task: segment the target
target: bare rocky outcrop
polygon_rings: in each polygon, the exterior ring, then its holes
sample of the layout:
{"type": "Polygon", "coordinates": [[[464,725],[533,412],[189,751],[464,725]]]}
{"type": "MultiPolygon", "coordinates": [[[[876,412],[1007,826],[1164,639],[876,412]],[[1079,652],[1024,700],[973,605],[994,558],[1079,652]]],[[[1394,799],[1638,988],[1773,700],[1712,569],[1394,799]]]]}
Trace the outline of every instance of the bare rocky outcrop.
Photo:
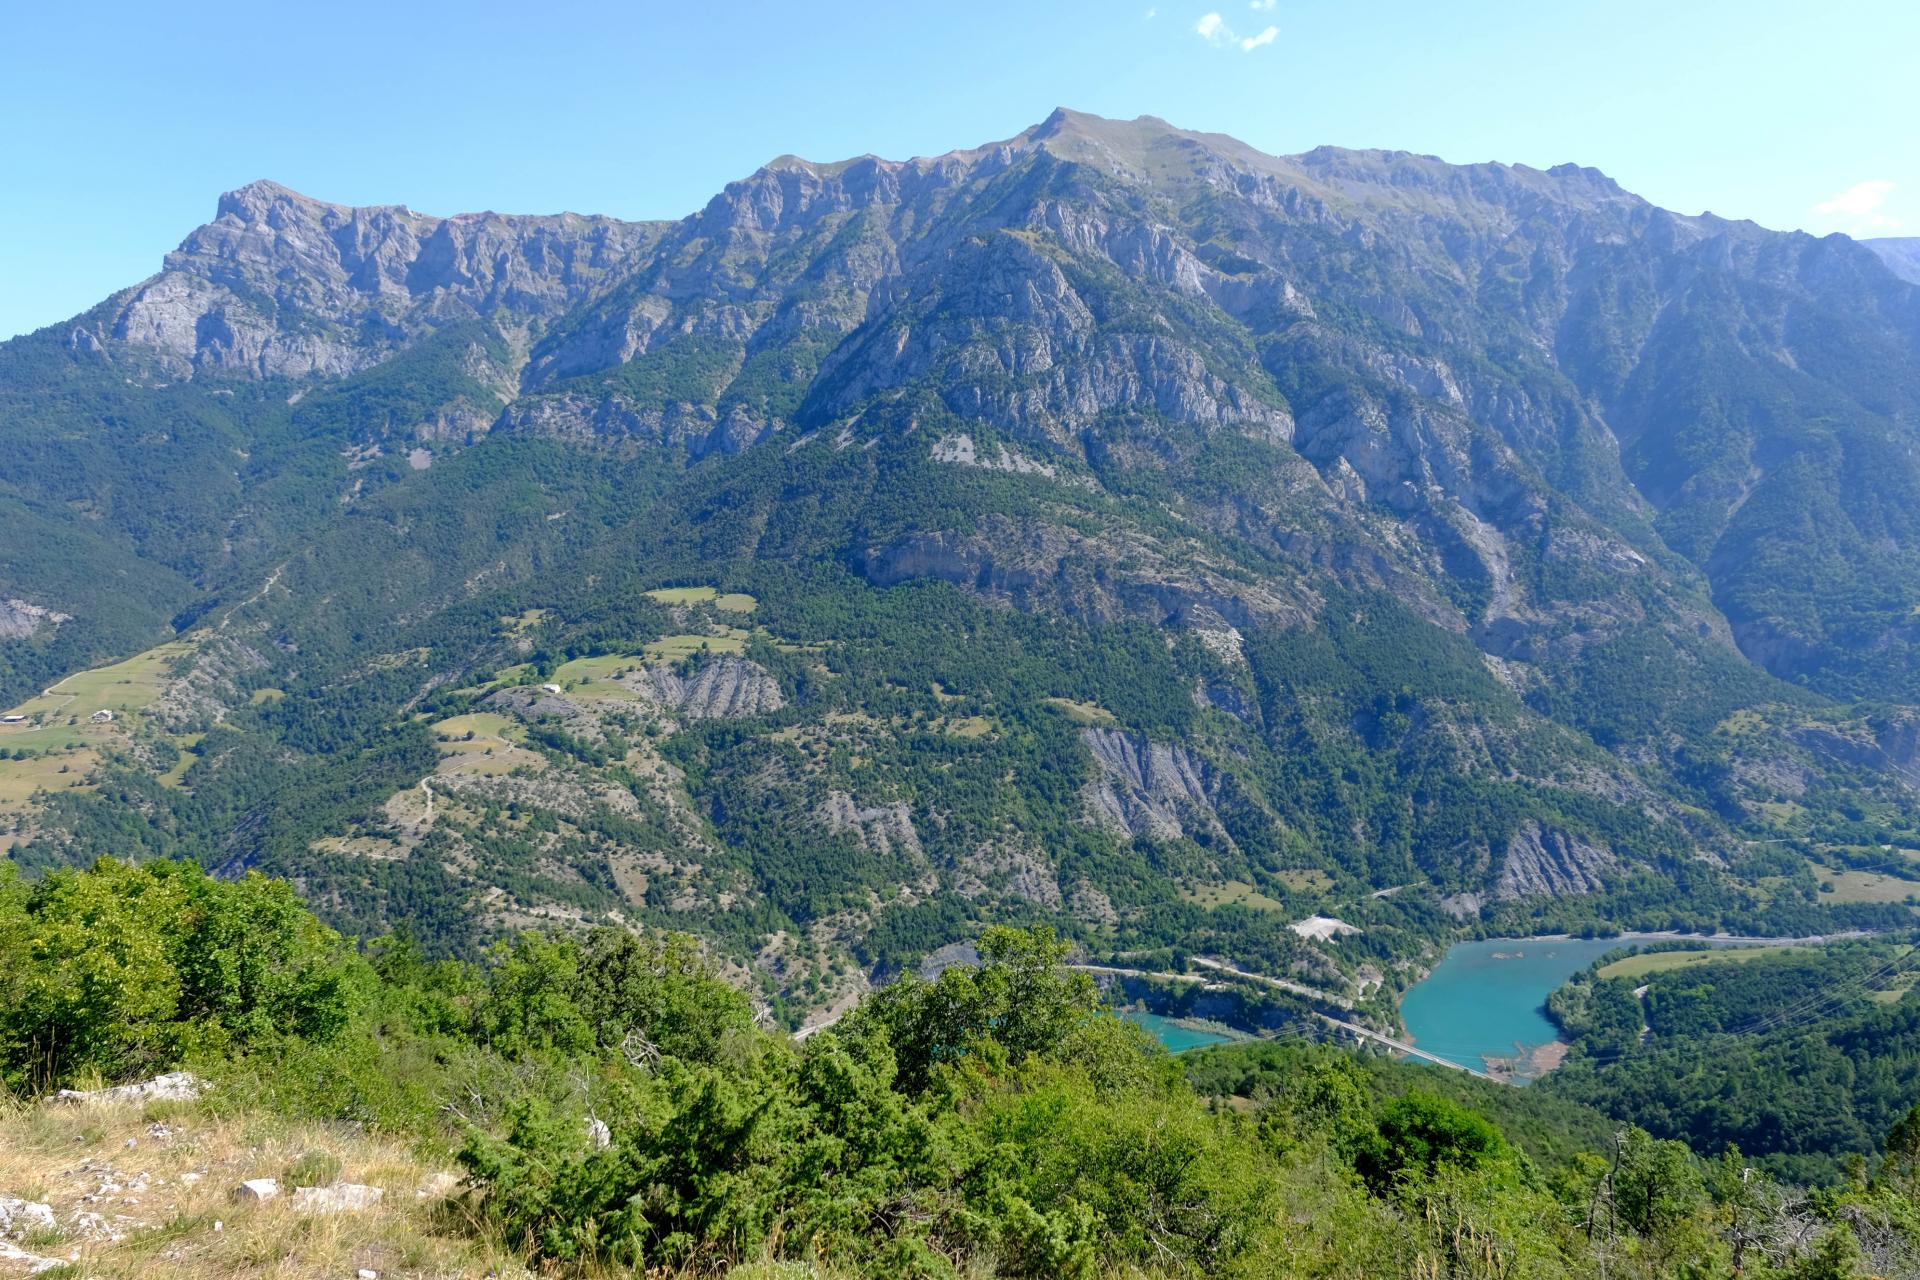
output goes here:
{"type": "Polygon", "coordinates": [[[819,813],[820,820],[833,834],[848,834],[864,849],[882,855],[901,853],[917,858],[922,855],[922,846],[908,807],[903,803],[861,807],[848,792],[831,789],[819,813]]]}
{"type": "Polygon", "coordinates": [[[1155,743],[1141,735],[1114,729],[1089,727],[1081,731],[1081,739],[1094,758],[1099,774],[1082,792],[1087,821],[1123,836],[1167,841],[1206,830],[1224,835],[1214,804],[1221,785],[1217,774],[1210,765],[1183,746],[1155,743]]]}
{"type": "Polygon", "coordinates": [[[749,659],[727,655],[698,664],[684,676],[668,666],[651,667],[623,678],[623,682],[680,714],[693,719],[725,719],[763,715],[782,709],[786,704],[777,680],[764,668],[749,659]]]}
{"type": "Polygon", "coordinates": [[[957,584],[993,599],[1031,608],[1055,608],[1099,623],[1134,617],[1161,622],[1201,610],[1233,627],[1303,624],[1310,616],[1310,603],[1286,593],[1284,582],[1237,580],[1188,549],[1175,549],[1118,531],[1098,536],[1048,523],[997,516],[982,518],[970,532],[937,531],[911,534],[864,551],[861,568],[868,581],[884,587],[925,577],[957,584]]]}
{"type": "Polygon", "coordinates": [[[222,196],[216,217],[168,255],[161,274],[121,296],[109,324],[112,338],[151,353],[183,374],[202,369],[262,376],[344,375],[362,369],[433,329],[503,310],[525,317],[556,316],[629,269],[658,234],[658,225],[568,214],[526,217],[481,213],[442,218],[419,214],[401,206],[349,207],[318,201],[263,180],[222,196]]]}
{"type": "Polygon", "coordinates": [[[1087,923],[1104,926],[1117,923],[1119,916],[1109,896],[1085,879],[1075,882],[1067,894],[1067,908],[1074,917],[1087,923]]]}
{"type": "Polygon", "coordinates": [[[195,648],[189,661],[168,679],[153,707],[154,713],[175,727],[221,722],[244,696],[240,685],[244,677],[269,668],[269,660],[251,644],[226,631],[210,632],[195,648]]]}
{"type": "Polygon", "coordinates": [[[1790,736],[1801,746],[1826,759],[1887,774],[1910,790],[1920,791],[1920,712],[1905,711],[1872,721],[1836,725],[1810,724],[1791,729],[1790,736]]]}
{"type": "Polygon", "coordinates": [[[1606,885],[1602,874],[1617,861],[1611,851],[1563,831],[1529,819],[1509,841],[1494,896],[1505,901],[1544,897],[1576,896],[1603,891],[1606,885]]]}
{"type": "Polygon", "coordinates": [[[1056,477],[1058,470],[1053,464],[1039,461],[1004,445],[996,445],[991,455],[980,453],[970,433],[957,433],[937,440],[930,453],[934,461],[1018,474],[1040,475],[1050,479],[1056,477]]]}
{"type": "Polygon", "coordinates": [[[600,741],[604,736],[598,718],[581,705],[561,693],[554,693],[541,686],[509,686],[495,691],[482,700],[482,705],[527,720],[557,720],[566,732],[589,741],[600,741]]]}
{"type": "Polygon", "coordinates": [[[1007,838],[980,846],[961,859],[956,869],[955,890],[963,896],[976,901],[999,894],[1049,909],[1059,910],[1064,900],[1054,871],[1041,851],[1010,833],[1007,838]]]}
{"type": "Polygon", "coordinates": [[[18,1238],[32,1231],[52,1231],[58,1226],[51,1205],[9,1196],[0,1195],[0,1236],[18,1238]]]}
{"type": "Polygon", "coordinates": [[[49,629],[71,620],[70,615],[17,598],[0,599],[0,640],[26,639],[45,629],[49,629]]]}
{"type": "Polygon", "coordinates": [[[58,1091],[54,1099],[61,1103],[106,1105],[174,1101],[192,1101],[213,1087],[211,1083],[185,1071],[161,1074],[146,1081],[88,1091],[65,1089],[58,1091]]]}
{"type": "Polygon", "coordinates": [[[1257,724],[1261,718],[1258,704],[1237,684],[1226,681],[1201,679],[1196,682],[1193,696],[1196,706],[1214,708],[1244,723],[1257,724]]]}

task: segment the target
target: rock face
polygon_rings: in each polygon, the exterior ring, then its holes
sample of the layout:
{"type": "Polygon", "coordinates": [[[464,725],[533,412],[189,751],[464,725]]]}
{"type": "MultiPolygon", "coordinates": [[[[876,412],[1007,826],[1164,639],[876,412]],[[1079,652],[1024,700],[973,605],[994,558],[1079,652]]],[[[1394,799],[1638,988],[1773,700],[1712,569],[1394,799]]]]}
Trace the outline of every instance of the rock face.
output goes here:
{"type": "Polygon", "coordinates": [[[1803,726],[1791,732],[1794,740],[1819,756],[1849,765],[1887,772],[1899,783],[1911,790],[1920,791],[1920,711],[1904,709],[1869,723],[1833,726],[1816,724],[1803,726]]]}
{"type": "Polygon", "coordinates": [[[483,700],[484,705],[528,719],[552,718],[562,721],[570,732],[598,732],[592,724],[593,718],[585,709],[561,693],[554,693],[536,686],[513,686],[495,691],[483,700]]]}
{"type": "Polygon", "coordinates": [[[1055,609],[1097,622],[1140,617],[1163,620],[1198,611],[1250,625],[1305,621],[1301,602],[1270,584],[1239,581],[1200,554],[1173,555],[1164,546],[1114,533],[1098,536],[1052,524],[993,515],[982,519],[969,532],[945,531],[914,533],[865,550],[861,570],[873,585],[890,586],[919,579],[946,581],[1022,607],[1055,609]]]}
{"type": "Polygon", "coordinates": [[[400,206],[349,208],[308,198],[264,180],[222,196],[215,220],[192,234],[166,261],[161,274],[125,295],[109,324],[113,338],[158,355],[182,372],[211,371],[269,376],[342,375],[370,366],[420,333],[501,310],[527,317],[554,316],[583,301],[611,276],[628,269],[658,233],[655,226],[573,215],[514,217],[486,213],[444,218],[422,215],[400,206]]]}
{"type": "Polygon", "coordinates": [[[26,639],[46,628],[50,628],[71,620],[69,615],[16,598],[0,599],[0,640],[26,639]]]}
{"type": "Polygon", "coordinates": [[[1079,735],[1095,760],[1099,776],[1085,788],[1084,801],[1088,820],[1122,835],[1164,841],[1206,830],[1221,830],[1214,803],[1220,784],[1213,770],[1185,747],[1151,742],[1143,736],[1112,729],[1086,728],[1079,735]]]}
{"type": "MultiPolygon", "coordinates": [[[[1244,450],[1260,477],[1190,514],[1267,550],[1388,588],[1504,660],[1562,662],[1634,628],[1667,631],[1676,647],[1708,637],[1781,676],[1830,675],[1841,693],[1920,695],[1920,626],[1870,606],[1830,564],[1794,586],[1815,608],[1779,607],[1770,572],[1808,523],[1831,527],[1840,558],[1920,595],[1919,464],[1901,442],[1920,405],[1907,372],[1857,394],[1834,349],[1875,350],[1890,369],[1920,367],[1920,295],[1906,282],[1914,241],[1827,241],[1659,210],[1590,169],[1446,164],[1427,156],[1329,148],[1283,157],[1151,119],[1113,121],[1062,110],[1010,140],[934,158],[818,165],[788,156],[729,186],[699,212],[670,225],[564,215],[427,217],[402,207],[332,206],[263,181],[230,193],[152,278],[72,329],[75,359],[155,358],[172,371],[326,379],[365,370],[434,335],[481,323],[512,349],[473,376],[493,393],[414,425],[425,434],[531,433],[607,448],[664,447],[694,459],[743,451],[791,429],[861,448],[941,414],[920,455],[942,463],[1090,485],[1144,471],[1175,474],[1211,450],[1244,450]],[[1850,421],[1833,455],[1784,424],[1812,416],[1850,421]],[[1847,407],[1779,415],[1779,400],[1847,407]],[[1865,486],[1879,497],[1835,503],[1865,486]]],[[[868,545],[863,565],[875,583],[932,575],[1006,597],[1115,617],[1234,595],[1188,548],[1088,547],[1054,525],[985,532],[932,528],[868,545]]],[[[1270,585],[1241,614],[1300,617],[1302,604],[1270,585]]]]}
{"type": "Polygon", "coordinates": [[[729,655],[702,663],[684,677],[669,667],[651,667],[644,672],[644,686],[637,676],[632,682],[668,708],[694,719],[720,719],[746,717],[772,713],[786,705],[778,683],[770,673],[753,661],[729,655]]]}
{"type": "Polygon", "coordinates": [[[1616,861],[1613,853],[1560,830],[1542,827],[1538,822],[1527,821],[1509,842],[1495,894],[1502,900],[1575,896],[1602,891],[1606,885],[1601,873],[1616,861]]]}

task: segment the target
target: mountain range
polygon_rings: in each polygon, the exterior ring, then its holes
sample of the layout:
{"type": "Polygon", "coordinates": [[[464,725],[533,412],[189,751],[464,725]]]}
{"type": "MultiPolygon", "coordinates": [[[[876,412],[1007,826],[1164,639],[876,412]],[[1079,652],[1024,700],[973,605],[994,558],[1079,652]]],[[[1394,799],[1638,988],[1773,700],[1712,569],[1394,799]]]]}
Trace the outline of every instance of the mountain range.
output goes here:
{"type": "Polygon", "coordinates": [[[1053,922],[1092,954],[1138,957],[1177,947],[1381,999],[1461,930],[1643,927],[1814,934],[1904,922],[1898,898],[1850,891],[1866,868],[1920,868],[1920,290],[1911,242],[1822,238],[1656,208],[1599,173],[1326,148],[1274,158],[1224,136],[1058,111],[1014,139],[927,159],[775,160],[677,223],[345,208],[262,181],[228,194],[153,277],[0,352],[0,699],[24,719],[0,730],[0,838],[27,867],[160,853],[289,875],[321,914],[352,930],[405,925],[449,953],[526,923],[610,921],[694,930],[791,1022],[997,920],[1053,922]],[[1292,928],[1307,916],[1336,917],[1359,933],[1292,928]]]}

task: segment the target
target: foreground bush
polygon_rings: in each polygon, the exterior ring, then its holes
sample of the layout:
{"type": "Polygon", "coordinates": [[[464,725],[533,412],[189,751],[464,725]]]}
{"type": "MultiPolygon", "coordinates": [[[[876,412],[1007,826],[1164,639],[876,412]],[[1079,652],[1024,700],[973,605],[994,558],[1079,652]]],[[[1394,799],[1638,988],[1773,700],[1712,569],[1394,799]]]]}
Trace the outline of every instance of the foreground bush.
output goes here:
{"type": "Polygon", "coordinates": [[[191,864],[157,861],[135,866],[103,859],[89,871],[58,871],[30,887],[21,883],[11,864],[0,863],[0,1077],[12,1090],[33,1091],[64,1083],[83,1071],[114,1078],[154,1070],[192,1054],[216,1054],[285,1035],[322,1042],[342,1032],[365,1000],[371,976],[349,947],[308,913],[285,883],[252,873],[235,883],[213,879],[191,864]]]}
{"type": "MultiPolygon", "coordinates": [[[[1809,1192],[1771,1180],[1729,1151],[1707,1162],[1683,1145],[1507,1090],[1462,1093],[1462,1082],[1422,1069],[1372,1065],[1326,1046],[1271,1044],[1213,1050],[1183,1067],[1137,1027],[1112,1016],[1048,931],[986,930],[979,964],[896,982],[804,1045],[755,1026],[748,1000],[720,978],[691,939],[613,931],[515,938],[477,965],[426,962],[404,937],[356,948],[313,922],[283,885],[258,877],[223,883],[184,866],[102,864],[28,885],[0,869],[0,1066],[12,1088],[32,1093],[85,1073],[121,1079],[189,1061],[223,1083],[199,1108],[342,1121],[459,1159],[470,1180],[463,1213],[446,1218],[556,1274],[605,1275],[611,1269],[693,1276],[792,1262],[824,1275],[895,1277],[1297,1276],[1557,1280],[1561,1277],[1806,1279],[1920,1274],[1920,1111],[1893,1127],[1887,1158],[1836,1190],[1809,1192]]],[[[289,1178],[325,1177],[326,1154],[304,1148],[286,1157],[289,1178]]]]}

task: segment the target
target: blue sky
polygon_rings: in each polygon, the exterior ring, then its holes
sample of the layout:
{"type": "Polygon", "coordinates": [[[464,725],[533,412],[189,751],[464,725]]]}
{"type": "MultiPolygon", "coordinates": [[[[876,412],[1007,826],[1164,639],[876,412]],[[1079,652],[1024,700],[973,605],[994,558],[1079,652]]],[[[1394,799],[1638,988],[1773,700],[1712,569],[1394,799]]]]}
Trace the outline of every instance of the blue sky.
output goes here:
{"type": "Polygon", "coordinates": [[[1920,4],[1914,0],[1510,2],[1255,0],[1059,0],[1055,3],[523,3],[140,3],[11,5],[0,53],[0,337],[58,321],[156,270],[161,255],[212,214],[218,193],[262,176],[339,203],[404,203],[426,212],[575,210],[637,218],[681,216],[773,156],[924,155],[1012,135],[1060,104],[1119,118],[1149,113],[1285,154],[1323,143],[1404,148],[1455,160],[1593,164],[1659,204],[1823,232],[1920,235],[1920,95],[1912,57],[1920,45],[1920,4]]]}

